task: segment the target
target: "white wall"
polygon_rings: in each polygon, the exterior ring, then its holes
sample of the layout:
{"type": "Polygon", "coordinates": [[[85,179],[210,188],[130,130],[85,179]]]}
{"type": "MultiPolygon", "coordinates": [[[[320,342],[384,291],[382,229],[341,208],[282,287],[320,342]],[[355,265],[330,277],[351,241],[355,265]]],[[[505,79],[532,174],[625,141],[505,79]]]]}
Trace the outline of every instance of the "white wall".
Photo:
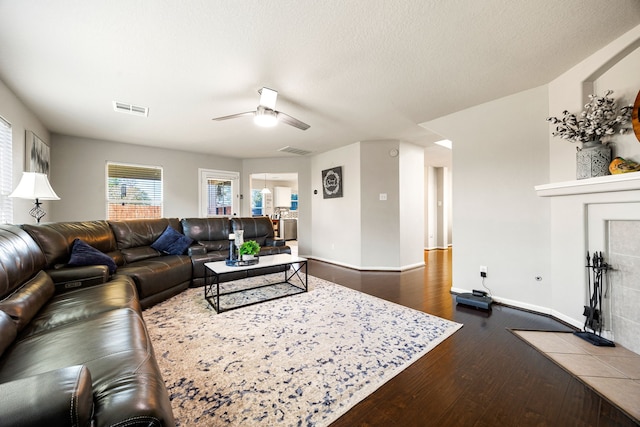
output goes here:
{"type": "MultiPolygon", "coordinates": [[[[550,201],[551,222],[550,227],[551,240],[549,249],[552,281],[552,298],[550,305],[553,313],[567,321],[577,325],[583,322],[582,305],[586,303],[585,257],[587,248],[584,234],[586,223],[584,211],[587,203],[610,203],[638,201],[638,192],[627,191],[613,194],[606,193],[584,196],[552,197],[550,201]]],[[[610,89],[614,90],[614,97],[620,96],[631,104],[640,89],[640,49],[640,25],[563,74],[549,84],[549,99],[552,116],[565,109],[577,112],[581,111],[584,99],[596,85],[598,92],[610,89]]],[[[550,149],[550,180],[538,182],[542,184],[575,180],[575,145],[551,136],[550,131],[547,136],[550,149]]],[[[618,136],[615,141],[614,153],[640,161],[640,144],[633,133],[629,135],[618,136]]]]}
{"type": "MultiPolygon", "coordinates": [[[[551,116],[559,116],[565,110],[577,113],[581,112],[584,105],[588,100],[587,96],[596,90],[600,92],[609,89],[615,90],[613,97],[621,97],[629,103],[633,103],[635,96],[640,88],[638,68],[640,40],[640,25],[639,25],[592,55],[549,83],[549,112],[551,116]]],[[[550,147],[550,182],[557,182],[575,180],[575,159],[576,145],[561,139],[552,137],[553,126],[549,126],[548,135],[548,143],[550,147]]],[[[640,162],[640,145],[634,142],[635,136],[632,134],[618,139],[617,151],[640,162]],[[619,144],[624,140],[628,148],[620,149],[619,144]]]]}
{"type": "Polygon", "coordinates": [[[362,257],[360,267],[371,269],[382,269],[386,267],[400,268],[401,264],[401,239],[400,220],[401,216],[400,207],[401,201],[400,188],[400,162],[403,155],[399,153],[400,147],[399,141],[368,141],[360,143],[360,169],[361,237],[361,251],[362,257]],[[380,194],[386,194],[387,200],[380,200],[380,194]],[[398,154],[394,156],[390,155],[391,150],[396,150],[398,154]]]}
{"type": "MultiPolygon", "coordinates": [[[[13,184],[12,188],[15,188],[18,184],[25,168],[25,136],[27,130],[34,132],[38,136],[53,149],[49,132],[40,121],[4,83],[0,81],[0,115],[12,124],[12,144],[13,164],[12,166],[13,184]]],[[[34,201],[17,199],[13,199],[13,222],[17,224],[36,222],[27,212],[34,206],[34,201]]],[[[60,202],[55,201],[43,202],[43,207],[47,214],[41,221],[51,221],[51,206],[60,202]]],[[[52,169],[56,167],[55,163],[51,164],[52,169]]]]}
{"type": "Polygon", "coordinates": [[[399,266],[404,269],[424,265],[423,240],[425,225],[424,219],[425,215],[424,204],[425,195],[424,176],[424,149],[410,143],[400,142],[399,165],[399,197],[400,262],[399,266]]]}
{"type": "Polygon", "coordinates": [[[338,149],[316,155],[311,160],[312,216],[313,220],[312,237],[312,254],[316,258],[355,268],[361,266],[361,198],[360,143],[354,143],[338,149]],[[321,170],[328,169],[342,165],[343,181],[343,197],[339,198],[323,199],[321,170]]]}
{"type": "Polygon", "coordinates": [[[243,163],[239,160],[174,150],[161,149],[144,146],[104,141],[54,134],[53,138],[51,182],[57,194],[61,197],[60,201],[51,203],[51,216],[47,217],[49,221],[69,221],[106,219],[106,189],[105,164],[109,161],[158,166],[163,166],[164,182],[164,217],[199,217],[198,201],[198,169],[202,168],[241,172],[243,163]]]}
{"type": "Polygon", "coordinates": [[[453,141],[453,162],[455,169],[453,176],[453,234],[455,238],[455,249],[453,253],[453,287],[457,290],[481,289],[479,265],[488,266],[487,285],[498,299],[534,308],[542,306],[548,307],[550,286],[548,249],[549,245],[549,202],[536,197],[533,186],[548,179],[548,125],[545,119],[548,114],[547,87],[540,87],[477,106],[435,120],[422,125],[453,141]],[[534,279],[537,275],[544,277],[540,283],[534,279]]]}

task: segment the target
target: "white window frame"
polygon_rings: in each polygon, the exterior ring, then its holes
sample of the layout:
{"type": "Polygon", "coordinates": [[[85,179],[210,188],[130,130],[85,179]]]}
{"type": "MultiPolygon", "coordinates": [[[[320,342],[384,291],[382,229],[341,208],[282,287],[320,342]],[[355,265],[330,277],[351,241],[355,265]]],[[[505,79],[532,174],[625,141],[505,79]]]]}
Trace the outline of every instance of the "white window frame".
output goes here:
{"type": "Polygon", "coordinates": [[[12,124],[0,115],[0,223],[5,223],[9,224],[13,223],[13,203],[12,199],[8,197],[11,193],[13,189],[13,163],[12,140],[12,124]]]}
{"type": "Polygon", "coordinates": [[[141,164],[128,163],[111,161],[107,161],[105,165],[105,217],[109,220],[109,206],[113,201],[109,199],[109,166],[112,165],[130,167],[135,168],[156,169],[160,170],[161,175],[160,186],[161,184],[160,197],[160,212],[159,217],[162,218],[164,214],[164,171],[162,166],[141,164]]]}
{"type": "Polygon", "coordinates": [[[232,195],[232,215],[238,215],[240,207],[239,201],[240,179],[240,172],[218,170],[199,168],[198,170],[199,178],[198,182],[199,186],[198,192],[199,196],[199,215],[201,218],[212,217],[226,217],[229,215],[208,215],[208,203],[207,182],[210,180],[226,180],[231,181],[232,195]]]}

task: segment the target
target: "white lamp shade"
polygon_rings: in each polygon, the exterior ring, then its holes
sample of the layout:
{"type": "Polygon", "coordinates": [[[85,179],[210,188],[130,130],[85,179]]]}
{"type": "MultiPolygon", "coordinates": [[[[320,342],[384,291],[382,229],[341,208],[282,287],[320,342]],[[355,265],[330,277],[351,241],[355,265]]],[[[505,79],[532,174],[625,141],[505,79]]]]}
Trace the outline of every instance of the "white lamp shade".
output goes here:
{"type": "Polygon", "coordinates": [[[23,172],[23,175],[18,185],[8,197],[14,198],[48,200],[58,200],[60,199],[51,187],[46,174],[33,172],[23,172]]]}

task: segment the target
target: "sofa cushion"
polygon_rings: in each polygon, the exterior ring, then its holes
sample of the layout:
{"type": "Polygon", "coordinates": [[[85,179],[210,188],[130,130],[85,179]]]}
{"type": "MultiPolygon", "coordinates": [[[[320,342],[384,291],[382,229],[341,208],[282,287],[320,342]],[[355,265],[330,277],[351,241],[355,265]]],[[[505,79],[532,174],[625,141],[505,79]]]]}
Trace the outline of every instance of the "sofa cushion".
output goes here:
{"type": "Polygon", "coordinates": [[[53,282],[48,274],[41,270],[36,276],[27,282],[13,293],[0,302],[0,309],[9,315],[16,323],[18,331],[21,331],[31,320],[46,302],[53,296],[55,289],[53,282]]]}
{"type": "Polygon", "coordinates": [[[186,218],[181,220],[182,227],[184,235],[209,247],[213,246],[211,250],[221,250],[228,249],[229,244],[228,239],[230,234],[233,233],[229,219],[216,217],[217,218],[186,218]]]}
{"type": "Polygon", "coordinates": [[[0,388],[3,398],[0,402],[0,409],[3,425],[12,426],[92,426],[91,417],[93,413],[93,398],[91,376],[88,369],[80,364],[59,369],[1,384],[0,388]]]}
{"type": "Polygon", "coordinates": [[[75,266],[100,265],[105,265],[108,267],[111,274],[115,273],[117,268],[116,264],[112,258],[96,249],[80,239],[75,239],[72,247],[71,254],[68,265],[75,266]]]}
{"type": "Polygon", "coordinates": [[[274,236],[273,224],[270,218],[263,216],[264,217],[241,218],[235,217],[231,218],[231,221],[234,232],[238,230],[244,230],[243,237],[244,241],[250,240],[254,240],[261,246],[265,246],[268,240],[273,240],[274,236]]]}
{"type": "Polygon", "coordinates": [[[11,317],[6,313],[0,310],[0,356],[2,355],[5,349],[9,347],[17,336],[17,328],[15,323],[11,317]]]}
{"type": "Polygon", "coordinates": [[[22,226],[33,238],[41,248],[46,258],[48,268],[53,268],[59,265],[67,265],[74,241],[77,237],[102,253],[108,253],[116,251],[116,241],[107,221],[101,220],[95,221],[75,222],[63,222],[43,224],[25,224],[22,226]]]}
{"type": "Polygon", "coordinates": [[[11,381],[75,365],[85,365],[91,373],[94,403],[94,418],[96,427],[115,426],[169,426],[174,425],[170,402],[153,351],[142,316],[135,310],[123,308],[107,311],[80,322],[73,322],[61,327],[54,328],[43,333],[17,338],[0,360],[0,383],[11,381]]]}
{"type": "Polygon", "coordinates": [[[38,272],[46,267],[46,262],[45,257],[38,245],[29,234],[19,227],[14,225],[10,225],[0,224],[0,300],[10,294],[38,272]]]}
{"type": "Polygon", "coordinates": [[[178,232],[170,226],[167,226],[163,233],[150,245],[152,248],[169,255],[181,255],[185,253],[187,249],[193,242],[193,240],[178,232]]]}
{"type": "Polygon", "coordinates": [[[113,279],[106,283],[54,295],[48,303],[42,308],[21,333],[21,338],[71,324],[75,322],[81,322],[111,310],[123,308],[129,308],[141,314],[141,308],[138,300],[136,288],[132,278],[122,275],[116,275],[113,279]]]}

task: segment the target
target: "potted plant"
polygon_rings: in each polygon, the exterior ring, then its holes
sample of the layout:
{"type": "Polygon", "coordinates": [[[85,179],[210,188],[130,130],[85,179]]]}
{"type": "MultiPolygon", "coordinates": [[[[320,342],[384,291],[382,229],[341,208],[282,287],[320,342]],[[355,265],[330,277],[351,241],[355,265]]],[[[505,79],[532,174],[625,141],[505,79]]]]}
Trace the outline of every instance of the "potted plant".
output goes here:
{"type": "Polygon", "coordinates": [[[248,240],[243,243],[239,248],[239,254],[243,261],[252,260],[260,251],[260,247],[258,243],[254,240],[248,240]]]}
{"type": "Polygon", "coordinates": [[[593,94],[589,96],[589,102],[584,106],[584,110],[578,116],[565,110],[561,118],[550,117],[546,120],[557,126],[552,135],[569,141],[582,143],[582,147],[578,147],[577,160],[577,179],[606,175],[610,172],[608,168],[611,161],[611,148],[607,146],[613,135],[626,133],[629,129],[626,124],[630,122],[633,105],[624,106],[618,109],[614,98],[609,97],[614,91],[608,90],[603,97],[593,94]]]}

